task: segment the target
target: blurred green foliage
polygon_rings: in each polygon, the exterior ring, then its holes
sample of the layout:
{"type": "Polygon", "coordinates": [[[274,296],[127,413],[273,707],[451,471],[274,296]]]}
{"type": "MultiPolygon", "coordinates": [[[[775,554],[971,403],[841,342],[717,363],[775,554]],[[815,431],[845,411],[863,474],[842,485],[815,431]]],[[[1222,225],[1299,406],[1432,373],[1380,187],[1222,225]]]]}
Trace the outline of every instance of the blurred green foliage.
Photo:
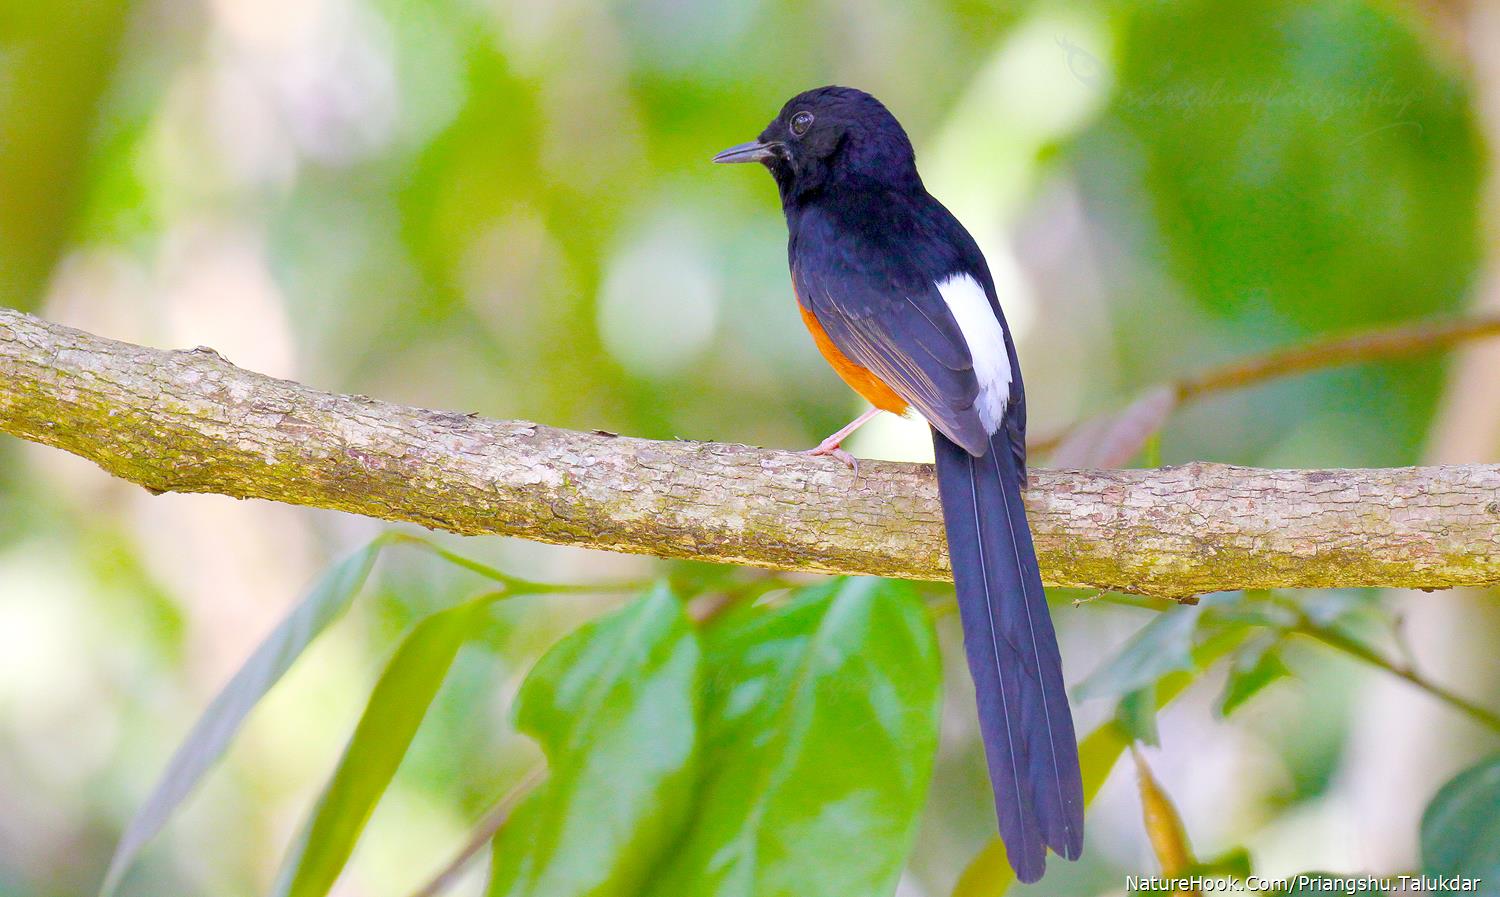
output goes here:
{"type": "MultiPolygon", "coordinates": [[[[763,173],[710,167],[711,152],[755,134],[791,93],[824,82],[852,83],[883,97],[912,133],[929,186],[982,240],[1018,334],[1036,431],[1127,402],[1153,383],[1225,358],[1347,329],[1453,312],[1469,304],[1481,261],[1480,181],[1494,158],[1477,125],[1474,70],[1415,7],[1373,0],[1139,3],[966,0],[916,4],[318,0],[37,4],[0,0],[0,301],[117,338],[173,347],[210,344],[246,367],[394,400],[647,436],[809,446],[858,407],[809,346],[789,297],[775,194],[763,173]]],[[[668,578],[677,597],[745,604],[699,628],[660,594],[616,610],[619,594],[552,594],[489,605],[417,675],[421,701],[397,701],[402,731],[344,807],[359,823],[343,887],[380,896],[408,890],[544,752],[555,776],[496,844],[502,894],[566,872],[569,882],[653,879],[693,893],[777,893],[832,853],[857,847],[837,893],[948,894],[964,868],[968,895],[1005,887],[955,628],[942,618],[942,748],[936,747],[937,653],[915,595],[902,586],[816,586],[741,573],[488,540],[463,550],[538,581],[668,578]],[[639,789],[624,809],[666,822],[640,837],[566,809],[601,789],[569,734],[607,746],[639,789]],[[601,699],[555,661],[569,652],[623,662],[601,699]],[[632,768],[640,713],[674,711],[655,732],[669,749],[632,768]],[[608,842],[591,871],[566,858],[608,842]],[[621,643],[626,620],[641,622],[651,639],[621,643]],[[662,846],[675,814],[695,821],[662,846]]],[[[121,894],[265,894],[321,788],[364,744],[357,718],[399,640],[474,597],[476,571],[423,552],[394,553],[342,626],[322,629],[354,599],[347,581],[276,631],[282,601],[337,556],[378,536],[369,522],[205,497],[152,497],[12,440],[0,458],[0,896],[91,893],[127,820],[182,814],[138,859],[121,894]],[[147,799],[165,759],[206,705],[210,730],[165,779],[191,785],[222,755],[199,800],[147,799]]],[[[1387,660],[1399,656],[1382,595],[1234,596],[1150,618],[1105,600],[1057,613],[1071,679],[1096,671],[1077,708],[1095,806],[1084,861],[1050,871],[1035,893],[1112,893],[1148,860],[1129,790],[1103,786],[1130,737],[1160,740],[1163,777],[1230,784],[1170,789],[1208,856],[1249,845],[1259,873],[1309,867],[1303,844],[1386,822],[1357,814],[1337,788],[1377,745],[1356,724],[1373,678],[1307,646],[1308,631],[1387,660]]],[[[1440,358],[1326,371],[1202,403],[1172,418],[1155,446],[1158,459],[1317,466],[1411,463],[1420,457],[1444,383],[1440,358]]],[[[1411,816],[1432,790],[1416,772],[1387,786],[1386,812],[1411,816]]],[[[1413,838],[1390,857],[1370,846],[1359,860],[1392,869],[1417,862],[1413,838]]],[[[889,430],[856,448],[908,456],[913,440],[889,430]]],[[[1495,705],[1495,684],[1477,673],[1464,683],[1479,704],[1495,705]]]]}
{"type": "Polygon", "coordinates": [[[280,625],[273,630],[215,699],[171,759],[159,785],[123,832],[101,890],[107,894],[116,888],[143,845],[159,831],[208,770],[219,761],[250,712],[318,636],[345,612],[365,583],[384,540],[377,540],[331,567],[280,625]]]}
{"type": "Polygon", "coordinates": [[[1493,756],[1456,776],[1435,795],[1422,820],[1422,871],[1424,875],[1439,877],[1460,876],[1478,880],[1482,883],[1476,892],[1488,895],[1500,894],[1500,817],[1496,811],[1500,806],[1500,756],[1493,756]]]}
{"type": "Polygon", "coordinates": [[[90,155],[91,139],[126,25],[129,6],[124,0],[87,0],[68,4],[0,3],[0,172],[4,173],[4,189],[0,191],[0,293],[7,305],[29,310],[35,307],[52,269],[62,254],[86,189],[85,165],[90,155]]]}
{"type": "MultiPolygon", "coordinates": [[[[1086,201],[1141,267],[1116,283],[1112,310],[1123,363],[1154,365],[1159,357],[1194,358],[1172,321],[1182,310],[1162,294],[1178,294],[1212,317],[1204,323],[1212,333],[1234,333],[1238,352],[1377,323],[1418,318],[1460,309],[1477,275],[1480,244],[1476,201],[1484,154],[1457,61],[1434,58],[1434,39],[1413,15],[1379,2],[1273,2],[1226,4],[1206,2],[1140,5],[1121,28],[1118,82],[1109,108],[1066,154],[1082,180],[1086,201]]],[[[1262,451],[1279,437],[1258,421],[1336,414],[1379,421],[1380,437],[1348,449],[1342,464],[1410,463],[1431,414],[1441,366],[1426,361],[1331,372],[1247,396],[1233,430],[1213,432],[1198,415],[1184,415],[1169,441],[1211,456],[1262,451]]]]}

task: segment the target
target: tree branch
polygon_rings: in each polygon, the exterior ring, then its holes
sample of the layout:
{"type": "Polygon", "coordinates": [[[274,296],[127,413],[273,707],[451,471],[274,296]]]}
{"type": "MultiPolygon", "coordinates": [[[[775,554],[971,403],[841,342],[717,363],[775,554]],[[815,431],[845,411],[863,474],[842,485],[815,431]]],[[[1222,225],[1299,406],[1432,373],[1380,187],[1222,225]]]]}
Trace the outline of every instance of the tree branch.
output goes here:
{"type": "MultiPolygon", "coordinates": [[[[1158,412],[1163,419],[1176,408],[1214,393],[1250,387],[1267,381],[1342,365],[1405,357],[1500,335],[1500,314],[1485,313],[1453,320],[1410,323],[1327,338],[1229,363],[1165,383],[1157,390],[1169,405],[1158,412]]],[[[1062,445],[1069,435],[1092,422],[1085,421],[1048,435],[1030,440],[1027,447],[1032,454],[1050,453],[1062,445]]],[[[1115,412],[1100,417],[1114,417],[1115,412]]]]}
{"type": "MultiPolygon", "coordinates": [[[[360,396],[336,395],[239,369],[209,350],[162,351],[109,340],[8,310],[0,310],[0,430],[88,458],[115,475],[155,491],[206,492],[328,508],[467,534],[496,534],[603,549],[795,570],[946,579],[944,542],[934,480],[927,466],[867,461],[858,483],[838,461],[735,445],[640,440],[400,406],[360,396]]],[[[1199,463],[1158,470],[1036,471],[1027,497],[1041,563],[1050,583],[1178,597],[1234,588],[1392,586],[1430,589],[1500,582],[1500,468],[1487,466],[1317,471],[1262,470],[1199,463]]]]}

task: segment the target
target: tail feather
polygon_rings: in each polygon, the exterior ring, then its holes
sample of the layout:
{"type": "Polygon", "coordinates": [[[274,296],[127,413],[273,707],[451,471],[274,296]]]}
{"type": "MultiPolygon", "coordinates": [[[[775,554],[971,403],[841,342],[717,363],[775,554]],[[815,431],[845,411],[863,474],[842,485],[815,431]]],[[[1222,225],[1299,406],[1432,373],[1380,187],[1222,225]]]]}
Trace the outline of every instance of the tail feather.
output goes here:
{"type": "Polygon", "coordinates": [[[937,470],[969,666],[978,697],[979,715],[1000,830],[1019,880],[1029,882],[1042,877],[1047,847],[1069,859],[1076,859],[1082,851],[1083,799],[1076,740],[1062,678],[1061,659],[1047,606],[1021,497],[1023,474],[1003,435],[991,435],[989,452],[977,458],[934,430],[937,470]]]}

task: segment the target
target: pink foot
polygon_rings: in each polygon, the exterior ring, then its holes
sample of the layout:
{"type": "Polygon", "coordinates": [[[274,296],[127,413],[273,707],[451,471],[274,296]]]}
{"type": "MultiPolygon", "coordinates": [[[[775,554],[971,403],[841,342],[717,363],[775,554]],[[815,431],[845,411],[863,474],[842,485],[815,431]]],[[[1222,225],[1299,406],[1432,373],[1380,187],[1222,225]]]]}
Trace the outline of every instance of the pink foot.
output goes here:
{"type": "Polygon", "coordinates": [[[816,447],[799,453],[812,456],[830,456],[840,461],[853,470],[855,478],[859,478],[859,462],[857,458],[840,447],[840,443],[831,437],[816,447]]]}
{"type": "Polygon", "coordinates": [[[842,441],[879,413],[879,409],[872,407],[864,412],[852,422],[826,438],[816,447],[799,453],[814,456],[830,456],[837,459],[853,470],[856,481],[859,477],[859,462],[855,457],[840,447],[842,441]]]}

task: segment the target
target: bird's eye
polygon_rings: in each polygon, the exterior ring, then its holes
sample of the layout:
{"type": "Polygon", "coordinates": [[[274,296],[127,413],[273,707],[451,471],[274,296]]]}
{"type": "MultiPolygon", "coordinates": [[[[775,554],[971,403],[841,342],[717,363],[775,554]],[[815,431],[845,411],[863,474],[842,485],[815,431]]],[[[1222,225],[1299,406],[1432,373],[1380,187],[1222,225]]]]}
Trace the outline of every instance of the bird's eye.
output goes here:
{"type": "Polygon", "coordinates": [[[793,135],[799,137],[803,136],[811,126],[814,120],[813,114],[806,111],[802,111],[795,114],[792,118],[790,124],[790,129],[793,135]]]}

